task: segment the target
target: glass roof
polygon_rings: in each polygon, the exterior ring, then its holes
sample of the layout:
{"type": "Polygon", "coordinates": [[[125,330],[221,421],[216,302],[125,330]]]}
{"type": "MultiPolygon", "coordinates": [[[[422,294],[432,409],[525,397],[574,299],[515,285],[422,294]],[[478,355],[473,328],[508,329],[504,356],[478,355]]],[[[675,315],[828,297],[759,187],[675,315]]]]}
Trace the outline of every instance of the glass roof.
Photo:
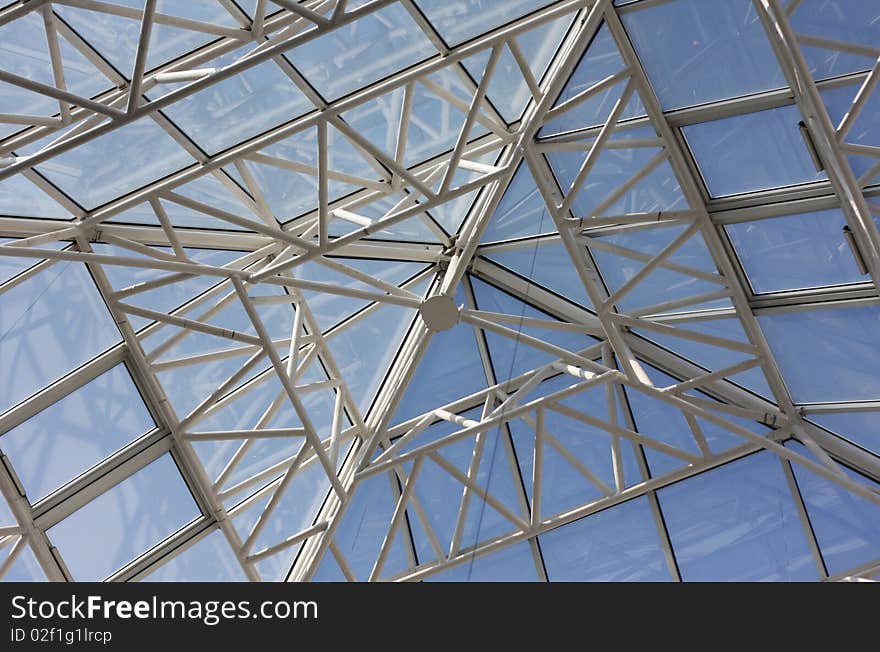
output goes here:
{"type": "Polygon", "coordinates": [[[245,0],[62,2],[6,1],[0,11],[0,496],[22,494],[26,501],[0,501],[0,579],[17,581],[808,581],[880,579],[880,237],[879,10],[873,1],[638,0],[624,1],[245,0]]]}

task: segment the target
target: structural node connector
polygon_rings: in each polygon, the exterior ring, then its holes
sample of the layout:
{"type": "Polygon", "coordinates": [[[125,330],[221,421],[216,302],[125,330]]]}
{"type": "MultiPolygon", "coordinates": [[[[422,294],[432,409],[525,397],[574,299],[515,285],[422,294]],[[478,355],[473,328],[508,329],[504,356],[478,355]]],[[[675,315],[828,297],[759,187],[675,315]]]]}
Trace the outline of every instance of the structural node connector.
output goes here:
{"type": "Polygon", "coordinates": [[[456,305],[453,298],[443,295],[437,295],[429,298],[422,302],[419,308],[420,314],[428,328],[434,332],[439,332],[447,330],[456,325],[459,321],[460,314],[459,309],[456,305]]]}

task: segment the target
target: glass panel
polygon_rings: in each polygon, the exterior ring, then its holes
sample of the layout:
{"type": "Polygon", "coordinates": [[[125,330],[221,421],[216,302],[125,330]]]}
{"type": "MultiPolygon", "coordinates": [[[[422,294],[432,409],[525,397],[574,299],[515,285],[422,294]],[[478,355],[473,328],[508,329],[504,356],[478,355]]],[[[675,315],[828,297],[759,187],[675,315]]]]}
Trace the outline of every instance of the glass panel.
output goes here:
{"type": "MultiPolygon", "coordinates": [[[[318,174],[299,173],[283,167],[250,161],[245,163],[270,209],[279,221],[285,222],[318,207],[318,174]]],[[[327,130],[328,170],[358,177],[367,181],[376,181],[380,176],[361,154],[339,131],[332,127],[327,130]]],[[[262,149],[261,153],[279,159],[305,165],[317,171],[318,163],[317,129],[308,129],[262,149]]],[[[328,197],[330,202],[361,189],[359,185],[343,182],[330,178],[328,182],[328,197]]]]}
{"type": "Polygon", "coordinates": [[[97,463],[140,435],[152,429],[154,424],[124,365],[118,365],[61,400],[0,437],[0,446],[12,462],[20,479],[32,502],[36,501],[97,463]]]}
{"type": "MultiPolygon", "coordinates": [[[[299,469],[280,498],[276,508],[266,522],[266,525],[255,541],[253,550],[256,552],[278,543],[312,525],[331,488],[327,475],[320,463],[315,462],[299,469]]],[[[258,570],[265,581],[284,581],[303,543],[299,543],[269,557],[258,563],[258,570]]],[[[348,447],[344,445],[339,448],[334,466],[338,469],[348,452],[348,447]]],[[[329,427],[319,435],[326,440],[329,427]]],[[[255,508],[252,518],[256,519],[261,511],[255,508]]],[[[242,527],[243,523],[236,524],[245,539],[245,534],[242,527]]],[[[246,532],[250,533],[252,526],[249,522],[246,532]]]]}
{"type": "Polygon", "coordinates": [[[552,219],[548,214],[545,204],[527,164],[522,163],[504,193],[487,227],[483,237],[484,242],[498,241],[554,232],[555,226],[552,219]]]}
{"type": "MultiPolygon", "coordinates": [[[[384,380],[391,363],[395,360],[402,342],[415,316],[415,310],[395,305],[380,305],[375,311],[337,333],[329,340],[328,345],[340,370],[361,411],[367,410],[384,380]]],[[[411,290],[421,295],[426,293],[428,282],[426,281],[411,290]]]]}
{"type": "MultiPolygon", "coordinates": [[[[595,216],[594,211],[603,201],[647,166],[659,149],[640,148],[602,149],[572,204],[572,211],[575,217],[589,218],[595,216]]],[[[668,160],[663,160],[644,177],[627,190],[621,197],[598,216],[613,216],[633,213],[667,211],[687,208],[687,204],[668,160]]],[[[587,155],[586,150],[569,152],[561,151],[548,151],[547,158],[564,193],[568,194],[587,155]]]]}
{"type": "MultiPolygon", "coordinates": [[[[604,24],[594,37],[586,52],[580,60],[554,106],[558,106],[606,78],[624,70],[626,66],[608,27],[604,24]]],[[[608,118],[614,105],[621,96],[627,83],[624,79],[612,86],[577,104],[546,123],[539,132],[539,136],[544,136],[582,129],[603,124],[608,118]]],[[[619,117],[623,120],[643,115],[645,111],[637,92],[635,92],[619,117]]]]}
{"type": "MultiPolygon", "coordinates": [[[[81,34],[85,35],[86,40],[119,71],[127,77],[131,75],[138,42],[141,22],[139,18],[122,17],[108,13],[60,5],[52,9],[81,34]]],[[[146,65],[148,70],[178,57],[187,52],[217,39],[217,36],[158,23],[153,24],[146,65]]],[[[156,7],[157,12],[209,23],[229,28],[240,27],[232,15],[215,0],[189,0],[184,3],[172,0],[158,0],[156,7]]],[[[119,4],[142,11],[144,5],[143,0],[115,0],[115,4],[119,4]]]]}
{"type": "Polygon", "coordinates": [[[436,54],[437,51],[403,6],[397,2],[322,36],[318,37],[294,49],[289,57],[292,62],[324,98],[331,101],[436,54]]]}
{"type": "Polygon", "coordinates": [[[809,414],[808,419],[880,456],[880,411],[855,411],[848,412],[821,414],[809,414]]]}
{"type": "Polygon", "coordinates": [[[687,126],[682,129],[711,196],[718,197],[818,181],[828,178],[824,172],[817,172],[798,128],[801,115],[796,105],[778,108],[687,126]]]}
{"type": "Polygon", "coordinates": [[[246,581],[245,573],[221,531],[215,531],[169,561],[145,578],[144,581],[174,582],[225,582],[246,581]]]}
{"type": "MultiPolygon", "coordinates": [[[[257,216],[237,198],[233,197],[231,192],[215,174],[206,174],[175,188],[175,193],[213,207],[244,217],[256,220],[257,216]]],[[[249,230],[232,223],[168,200],[159,198],[159,202],[175,227],[190,227],[229,231],[244,231],[249,230]]],[[[142,203],[114,215],[108,222],[115,222],[153,225],[159,227],[159,222],[155,212],[149,203],[142,203]]]]}
{"type": "MultiPolygon", "coordinates": [[[[252,67],[196,93],[178,100],[162,111],[205,151],[212,154],[299,116],[314,108],[312,104],[275,62],[271,60],[252,67]]],[[[223,67],[234,62],[248,51],[241,48],[203,65],[211,67],[223,67]]],[[[157,97],[187,84],[161,84],[154,93],[157,97]]]]}
{"type": "Polygon", "coordinates": [[[675,0],[653,4],[643,9],[625,13],[621,17],[648,76],[664,109],[673,109],[777,88],[785,85],[784,77],[751,0],[675,0]]]}
{"type": "Polygon", "coordinates": [[[671,581],[657,528],[652,516],[647,498],[640,497],[545,533],[539,539],[549,581],[671,581]]]}
{"type": "MultiPolygon", "coordinates": [[[[424,464],[417,480],[415,493],[427,516],[432,528],[444,547],[452,541],[462,502],[463,485],[446,470],[429,458],[424,464]]],[[[513,460],[512,449],[502,430],[496,428],[488,433],[475,478],[476,483],[488,492],[511,512],[523,518],[522,486],[513,460]]],[[[472,492],[461,530],[460,547],[467,548],[495,537],[513,532],[516,526],[505,516],[472,492]]],[[[474,454],[476,439],[472,436],[441,447],[437,453],[462,473],[466,474],[474,454]]],[[[433,561],[436,557],[420,519],[414,511],[409,510],[409,520],[418,559],[422,563],[433,561]]],[[[403,447],[404,452],[412,450],[460,430],[460,425],[441,420],[425,430],[403,447]]],[[[465,419],[480,419],[481,408],[460,413],[465,419]]]]}
{"type": "MultiPolygon", "coordinates": [[[[857,118],[849,130],[844,140],[847,143],[872,147],[880,147],[880,88],[874,87],[857,118]]],[[[839,125],[844,117],[851,109],[853,100],[861,86],[861,80],[857,83],[821,90],[821,95],[832,122],[835,126],[839,125]]],[[[850,154],[847,158],[856,176],[860,177],[872,170],[877,162],[877,158],[873,157],[850,154]]],[[[876,169],[873,177],[876,184],[876,169]]]]}
{"type": "Polygon", "coordinates": [[[583,282],[577,272],[565,246],[560,240],[529,243],[526,247],[486,254],[487,258],[504,266],[566,299],[577,303],[586,308],[593,306],[586,292],[583,282]]]}
{"type": "MultiPolygon", "coordinates": [[[[338,324],[370,304],[370,300],[362,300],[324,292],[304,291],[303,294],[319,328],[325,331],[338,324]]],[[[427,268],[423,264],[397,261],[370,259],[335,258],[335,260],[379,280],[399,286],[427,268]]],[[[337,287],[364,290],[376,293],[382,292],[373,286],[362,282],[348,275],[316,262],[308,262],[297,268],[297,278],[333,284],[337,287]]],[[[415,292],[414,288],[409,290],[415,292]]]]}
{"type": "MultiPolygon", "coordinates": [[[[450,66],[428,76],[428,81],[440,89],[440,93],[449,94],[456,98],[458,107],[423,83],[414,84],[410,122],[408,128],[403,163],[409,167],[428,159],[444,151],[452,151],[466,118],[466,108],[471,102],[473,90],[450,66]]],[[[404,104],[405,88],[399,88],[345,111],[342,116],[350,126],[380,150],[393,158],[396,151],[400,120],[404,104]]],[[[485,127],[475,121],[470,138],[476,137],[486,131],[485,127]]]]}
{"type": "Polygon", "coordinates": [[[657,492],[682,579],[686,581],[808,581],[817,579],[818,573],[778,456],[768,452],[761,452],[674,484],[657,492]]]}
{"type": "MultiPolygon", "coordinates": [[[[653,331],[634,329],[633,332],[666,348],[710,370],[715,370],[732,365],[747,358],[747,354],[719,346],[711,345],[684,338],[653,331]]],[[[687,321],[683,328],[708,335],[720,337],[743,343],[750,343],[738,317],[731,318],[711,319],[696,321],[687,321]]],[[[773,393],[762,370],[757,367],[728,377],[734,382],[764,397],[772,398],[773,393]]]]}
{"type": "MultiPolygon", "coordinates": [[[[604,498],[603,491],[569,460],[572,458],[588,469],[609,488],[615,486],[612,446],[612,439],[607,431],[551,410],[546,410],[544,420],[545,430],[554,440],[547,439],[544,447],[543,480],[541,501],[542,513],[545,517],[562,513],[579,506],[604,498]],[[559,449],[568,453],[567,458],[559,449]]],[[[522,480],[528,499],[532,501],[535,430],[522,420],[514,419],[508,425],[514,442],[522,480]]],[[[596,387],[563,400],[561,404],[605,422],[611,422],[604,387],[596,387]]],[[[633,447],[624,439],[620,446],[624,486],[631,486],[642,481],[643,477],[633,447]]],[[[571,386],[571,376],[561,375],[541,383],[526,399],[531,400],[571,386]]],[[[617,423],[624,423],[624,413],[618,408],[617,423]]]]}
{"type": "Polygon", "coordinates": [[[836,285],[867,280],[859,271],[843,232],[846,222],[840,209],[834,209],[728,225],[725,227],[754,292],[760,293],[836,285]]]}
{"type": "Polygon", "coordinates": [[[147,117],[125,125],[65,152],[35,167],[45,176],[86,209],[92,209],[113,199],[161,178],[194,162],[193,158],[188,154],[160,127],[151,118],[147,117]]]}
{"type": "MultiPolygon", "coordinates": [[[[719,290],[720,286],[681,272],[659,267],[649,273],[618,301],[619,305],[625,310],[656,305],[661,302],[682,299],[719,290]]],[[[601,237],[602,241],[654,257],[686,230],[687,225],[674,226],[621,232],[601,237]]],[[[645,267],[645,262],[633,257],[620,255],[595,247],[590,247],[591,254],[610,291],[615,292],[645,267]]],[[[705,272],[717,273],[716,265],[701,233],[697,233],[690,237],[669,256],[667,261],[705,272]]],[[[686,306],[691,310],[729,306],[729,300],[719,299],[714,301],[686,306]]]]}
{"type": "Polygon", "coordinates": [[[449,46],[454,45],[507,23],[545,5],[550,4],[550,0],[507,0],[502,3],[491,0],[415,0],[418,7],[427,17],[449,46]]]}
{"type": "MultiPolygon", "coordinates": [[[[360,483],[358,489],[354,494],[336,530],[335,543],[346,560],[358,580],[366,581],[369,577],[389,527],[397,499],[397,492],[392,489],[392,483],[397,481],[383,473],[367,479],[360,483]]],[[[408,538],[403,535],[407,528],[403,524],[391,544],[383,569],[382,577],[388,577],[404,570],[409,566],[406,547],[408,538]]]]}
{"type": "MultiPolygon", "coordinates": [[[[9,568],[0,580],[4,582],[45,582],[47,579],[34,554],[28,543],[20,552],[9,568]]],[[[2,561],[7,560],[4,554],[2,561]]]]}
{"type": "MultiPolygon", "coordinates": [[[[556,360],[558,355],[541,350],[507,336],[491,332],[484,332],[496,380],[500,382],[517,376],[525,372],[556,360]]],[[[472,283],[477,309],[514,316],[554,321],[549,315],[529,306],[512,296],[474,277],[472,283]]],[[[592,338],[574,333],[544,328],[518,325],[514,323],[507,326],[513,331],[528,335],[569,351],[579,351],[590,346],[596,341],[592,338]]]]}
{"type": "MultiPolygon", "coordinates": [[[[880,42],[880,8],[874,0],[803,0],[796,7],[790,18],[790,23],[795,32],[848,43],[872,46],[880,42]]],[[[820,48],[801,43],[800,48],[815,79],[820,79],[868,69],[873,65],[875,58],[831,49],[820,48]]]]}
{"type": "MultiPolygon", "coordinates": [[[[29,258],[22,258],[0,255],[0,285],[1,285],[14,278],[22,272],[39,264],[40,260],[29,258]]],[[[41,248],[60,250],[69,245],[67,242],[54,242],[41,245],[41,248]]],[[[17,240],[10,238],[0,238],[0,246],[17,240]]]]}
{"type": "MultiPolygon", "coordinates": [[[[800,465],[793,463],[792,467],[807,510],[810,521],[829,573],[833,575],[880,558],[880,505],[849,491],[837,484],[820,476],[800,465]]],[[[849,478],[866,484],[875,490],[880,489],[879,485],[852,471],[845,469],[849,478]]],[[[806,447],[796,442],[790,442],[785,446],[811,458],[806,447]]]]}
{"type": "Polygon", "coordinates": [[[800,403],[880,399],[880,375],[876,372],[880,366],[880,306],[872,305],[795,311],[784,313],[766,313],[757,317],[794,401],[800,403]]]}
{"type": "MultiPolygon", "coordinates": [[[[143,291],[124,299],[129,304],[167,313],[186,303],[206,290],[218,284],[222,280],[217,277],[196,275],[152,290],[143,291]]],[[[119,290],[140,283],[146,282],[167,276],[169,272],[146,268],[128,267],[109,265],[103,267],[104,272],[114,290],[119,290]]],[[[194,262],[214,266],[224,266],[243,256],[244,252],[186,248],[185,253],[194,262]]],[[[146,258],[144,254],[101,243],[94,243],[92,248],[97,254],[117,255],[132,258],[146,258]]],[[[128,319],[137,331],[152,321],[135,315],[128,315],[128,319]]],[[[153,247],[167,253],[173,252],[170,248],[153,247]]]]}
{"type": "Polygon", "coordinates": [[[528,542],[520,542],[484,556],[474,558],[426,579],[432,582],[534,582],[539,581],[531,546],[528,542]]]}
{"type": "MultiPolygon", "coordinates": [[[[4,70],[39,83],[54,86],[54,78],[50,58],[46,51],[47,38],[42,17],[39,12],[34,11],[0,27],[0,47],[4,70]]],[[[76,49],[65,38],[57,38],[66,89],[74,94],[91,97],[114,85],[100,72],[76,49]]],[[[59,114],[59,101],[4,82],[0,82],[0,113],[49,116],[59,114]]],[[[21,130],[22,126],[5,124],[0,127],[0,138],[21,130]]]]}
{"type": "Polygon", "coordinates": [[[171,456],[164,455],[98,497],[46,531],[50,539],[58,548],[73,577],[79,581],[97,581],[106,577],[191,521],[199,515],[199,511],[171,456]]]}
{"type": "MultiPolygon", "coordinates": [[[[484,368],[477,347],[474,330],[471,326],[461,323],[450,329],[433,335],[426,352],[398,406],[397,411],[390,423],[396,424],[483,389],[487,386],[484,368]]],[[[460,289],[455,296],[456,306],[467,303],[460,289]]]]}
{"type": "Polygon", "coordinates": [[[70,262],[58,262],[0,296],[0,411],[12,406],[120,341],[121,336],[104,302],[84,265],[70,262]]]}
{"type": "MultiPolygon", "coordinates": [[[[506,121],[512,122],[520,117],[532,95],[524,79],[521,70],[508,46],[504,45],[487,91],[488,98],[506,121]]],[[[557,52],[561,42],[566,34],[573,17],[569,14],[518,35],[516,40],[535,78],[540,80],[552,58],[557,52]]],[[[467,59],[462,62],[475,81],[479,83],[492,49],[485,49],[476,55],[467,59]]]]}
{"type": "Polygon", "coordinates": [[[16,175],[0,181],[0,214],[13,216],[63,219],[71,219],[70,212],[47,195],[28,179],[20,175],[16,175]]]}

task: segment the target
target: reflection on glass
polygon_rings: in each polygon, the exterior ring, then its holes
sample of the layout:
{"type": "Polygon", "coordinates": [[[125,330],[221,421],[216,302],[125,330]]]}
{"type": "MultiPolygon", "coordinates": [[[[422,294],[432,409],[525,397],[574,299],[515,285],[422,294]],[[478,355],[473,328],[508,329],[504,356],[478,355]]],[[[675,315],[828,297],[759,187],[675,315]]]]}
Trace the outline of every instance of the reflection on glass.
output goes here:
{"type": "Polygon", "coordinates": [[[79,263],[58,262],[0,296],[0,411],[12,406],[91,359],[121,340],[119,331],[85,266],[79,263]]]}
{"type": "MultiPolygon", "coordinates": [[[[4,70],[33,81],[54,87],[52,63],[46,52],[47,37],[44,22],[39,12],[33,11],[15,20],[0,26],[0,56],[4,70]]],[[[91,97],[109,88],[114,84],[65,38],[58,38],[57,42],[66,89],[76,95],[91,97]]],[[[57,115],[59,111],[59,101],[12,84],[0,83],[0,113],[39,116],[57,115]]],[[[25,128],[21,125],[3,124],[0,128],[0,138],[25,128]]]]}
{"type": "MultiPolygon", "coordinates": [[[[487,98],[507,122],[512,122],[520,117],[532,95],[524,79],[523,74],[509,47],[505,45],[502,49],[487,91],[487,98]]],[[[555,55],[572,19],[570,14],[543,24],[531,30],[517,35],[517,42],[535,78],[540,80],[553,56],[555,55]]],[[[462,62],[475,81],[479,83],[492,49],[485,49],[476,55],[467,59],[462,62]]]]}
{"type": "Polygon", "coordinates": [[[35,168],[85,208],[91,209],[194,163],[194,159],[184,150],[150,116],[122,126],[60,154],[35,168]]]}
{"type": "Polygon", "coordinates": [[[20,175],[16,175],[0,181],[0,214],[9,216],[66,219],[70,219],[70,212],[52,199],[28,179],[20,175]]]}
{"type": "Polygon", "coordinates": [[[676,559],[683,581],[808,581],[817,579],[818,572],[778,457],[770,452],[760,452],[718,468],[678,482],[657,492],[676,559]]]}
{"type": "Polygon", "coordinates": [[[118,365],[0,437],[0,447],[9,457],[31,501],[36,501],[97,463],[140,435],[152,429],[154,425],[124,365],[118,365]]]}
{"type": "MultiPolygon", "coordinates": [[[[127,77],[131,74],[138,45],[141,22],[139,18],[119,16],[105,11],[92,11],[77,7],[58,4],[52,9],[78,32],[85,35],[89,45],[93,47],[119,71],[127,77]]],[[[216,35],[177,27],[161,23],[153,23],[145,68],[151,69],[217,39],[216,35]]],[[[195,20],[234,29],[240,26],[229,11],[214,0],[159,0],[156,4],[156,12],[186,19],[195,20]]],[[[115,4],[141,10],[145,7],[143,0],[115,0],[115,4]]]]}
{"type": "Polygon", "coordinates": [[[48,530],[49,539],[57,547],[74,578],[79,581],[97,581],[105,578],[198,516],[199,510],[170,455],[164,455],[101,495],[48,530]]]}
{"type": "MultiPolygon", "coordinates": [[[[415,315],[415,311],[411,308],[389,305],[380,305],[375,311],[347,327],[330,338],[328,345],[343,376],[360,409],[366,411],[380,387],[390,365],[393,361],[415,315]]],[[[418,294],[425,293],[428,281],[410,289],[418,294]]]]}

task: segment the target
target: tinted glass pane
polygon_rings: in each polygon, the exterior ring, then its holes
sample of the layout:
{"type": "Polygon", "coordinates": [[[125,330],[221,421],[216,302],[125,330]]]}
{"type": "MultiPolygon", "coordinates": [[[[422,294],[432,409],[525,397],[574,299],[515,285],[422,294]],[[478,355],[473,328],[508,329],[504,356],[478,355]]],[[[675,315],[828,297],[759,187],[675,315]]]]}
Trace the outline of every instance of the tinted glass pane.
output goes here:
{"type": "Polygon", "coordinates": [[[880,306],[851,306],[847,307],[799,311],[787,313],[770,313],[759,315],[758,319],[775,357],[793,399],[797,402],[821,402],[880,398],[880,375],[876,372],[880,366],[880,306]]]}
{"type": "MultiPolygon", "coordinates": [[[[791,15],[790,22],[795,31],[802,34],[855,44],[874,45],[880,41],[880,6],[873,0],[802,0],[791,15]]],[[[850,72],[869,69],[873,64],[874,58],[867,56],[826,48],[821,48],[802,43],[801,49],[813,76],[818,79],[840,75],[850,72]]]]}
{"type": "Polygon", "coordinates": [[[754,292],[758,293],[789,290],[858,282],[868,279],[860,273],[844,235],[845,220],[840,209],[835,209],[729,225],[725,227],[754,292]]]}
{"type": "MultiPolygon", "coordinates": [[[[794,473],[805,504],[810,521],[829,573],[833,575],[880,558],[880,505],[847,490],[838,484],[822,477],[802,466],[793,463],[794,473]]],[[[847,477],[878,489],[878,485],[847,469],[847,477]]],[[[806,446],[793,442],[786,445],[799,453],[810,456],[806,446]]]]}
{"type": "MultiPolygon", "coordinates": [[[[267,61],[175,102],[163,111],[206,152],[214,153],[301,115],[315,107],[274,61],[267,61]]],[[[204,65],[218,68],[231,64],[245,54],[246,50],[237,50],[204,65]]],[[[151,95],[159,96],[186,84],[160,85],[151,95]]]]}
{"type": "Polygon", "coordinates": [[[242,568],[223,534],[219,531],[215,531],[169,561],[145,578],[145,581],[178,582],[220,582],[245,581],[246,577],[242,568]]]}
{"type": "Polygon", "coordinates": [[[849,412],[822,414],[810,414],[808,418],[812,421],[853,442],[875,453],[880,455],[880,412],[874,411],[855,411],[849,412]]]}
{"type": "Polygon", "coordinates": [[[762,452],[674,484],[659,491],[658,495],[682,579],[688,581],[806,581],[817,579],[818,573],[778,457],[768,452],[762,452]]]}
{"type": "Polygon", "coordinates": [[[487,555],[475,558],[429,578],[428,581],[460,582],[538,581],[538,578],[533,555],[529,543],[523,542],[487,555]]]}
{"type": "Polygon", "coordinates": [[[175,464],[169,455],[165,455],[112,488],[47,531],[49,538],[59,550],[74,578],[81,581],[95,581],[103,579],[198,516],[199,511],[175,464]]]}
{"type": "Polygon", "coordinates": [[[78,263],[58,262],[0,296],[0,411],[10,407],[122,340],[120,334],[107,308],[85,266],[78,263]]]}
{"type": "Polygon", "coordinates": [[[545,5],[550,4],[550,0],[510,0],[500,3],[495,0],[415,0],[418,7],[427,17],[448,44],[455,44],[491,30],[545,5]]]}
{"type": "Polygon", "coordinates": [[[539,536],[544,561],[549,581],[669,581],[670,576],[647,498],[642,497],[592,515],[539,536]]]}
{"type": "Polygon", "coordinates": [[[90,209],[161,178],[194,162],[193,158],[187,153],[151,118],[142,118],[56,156],[36,168],[85,208],[90,209]]]}
{"type": "Polygon", "coordinates": [[[750,0],[673,0],[624,14],[622,19],[649,78],[664,108],[671,109],[753,93],[783,86],[785,81],[761,23],[750,0]]]}
{"type": "Polygon", "coordinates": [[[153,428],[154,424],[124,365],[120,364],[0,437],[0,447],[9,457],[31,500],[35,501],[105,458],[131,440],[153,428]]]}
{"type": "Polygon", "coordinates": [[[717,197],[806,183],[827,178],[824,172],[817,172],[799,131],[798,123],[802,118],[796,106],[789,106],[780,108],[726,118],[684,127],[683,131],[711,196],[717,197]]]}
{"type": "Polygon", "coordinates": [[[402,5],[396,3],[323,36],[314,39],[292,51],[289,58],[311,84],[320,92],[325,99],[332,100],[380,79],[438,53],[427,37],[413,20],[402,5]]]}

